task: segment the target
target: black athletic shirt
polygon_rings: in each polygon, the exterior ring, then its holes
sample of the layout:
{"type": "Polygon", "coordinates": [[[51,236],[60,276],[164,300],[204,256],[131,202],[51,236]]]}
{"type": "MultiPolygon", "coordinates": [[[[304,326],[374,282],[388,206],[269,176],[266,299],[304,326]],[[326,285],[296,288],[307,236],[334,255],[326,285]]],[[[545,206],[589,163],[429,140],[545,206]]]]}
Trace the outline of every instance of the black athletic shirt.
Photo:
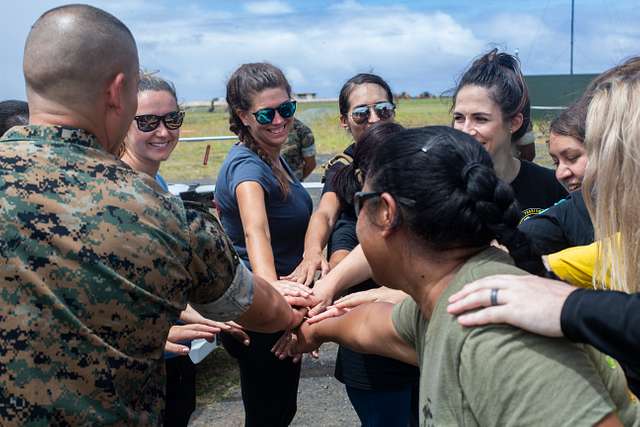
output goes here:
{"type": "Polygon", "coordinates": [[[629,294],[613,291],[599,291],[583,289],[578,289],[569,295],[562,309],[561,316],[561,327],[564,335],[569,339],[575,342],[587,343],[617,360],[624,368],[630,390],[637,396],[640,396],[640,327],[640,294],[629,294]]]}
{"type": "Polygon", "coordinates": [[[541,212],[567,196],[567,192],[557,180],[554,171],[543,167],[529,161],[521,160],[521,165],[519,173],[511,184],[515,197],[523,212],[522,222],[528,218],[541,212]]]}
{"type": "Polygon", "coordinates": [[[550,254],[570,247],[591,244],[594,240],[594,229],[581,192],[580,190],[571,193],[567,197],[539,214],[531,217],[520,224],[518,228],[527,236],[533,247],[533,253],[540,255],[550,254]]]}

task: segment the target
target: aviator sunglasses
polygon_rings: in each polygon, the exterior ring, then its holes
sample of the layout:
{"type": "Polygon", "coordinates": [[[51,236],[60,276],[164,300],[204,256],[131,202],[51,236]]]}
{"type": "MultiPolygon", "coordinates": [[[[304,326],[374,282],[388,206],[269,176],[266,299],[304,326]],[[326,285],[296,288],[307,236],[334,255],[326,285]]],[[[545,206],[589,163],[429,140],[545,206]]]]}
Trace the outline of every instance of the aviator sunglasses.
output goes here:
{"type": "Polygon", "coordinates": [[[134,117],[138,128],[141,132],[150,132],[156,130],[161,122],[163,122],[166,128],[170,130],[175,130],[181,127],[185,113],[184,111],[173,111],[161,116],[151,114],[139,115],[134,117]]]}
{"type": "Polygon", "coordinates": [[[270,124],[274,121],[276,110],[283,119],[289,118],[293,116],[296,110],[296,101],[290,100],[285,102],[274,108],[264,108],[257,111],[253,113],[256,119],[259,124],[264,125],[270,124]]]}
{"type": "Polygon", "coordinates": [[[392,102],[386,101],[371,104],[358,106],[353,109],[350,114],[352,119],[356,124],[361,125],[368,121],[372,110],[373,109],[378,118],[382,121],[388,120],[394,116],[396,106],[392,102]]]}

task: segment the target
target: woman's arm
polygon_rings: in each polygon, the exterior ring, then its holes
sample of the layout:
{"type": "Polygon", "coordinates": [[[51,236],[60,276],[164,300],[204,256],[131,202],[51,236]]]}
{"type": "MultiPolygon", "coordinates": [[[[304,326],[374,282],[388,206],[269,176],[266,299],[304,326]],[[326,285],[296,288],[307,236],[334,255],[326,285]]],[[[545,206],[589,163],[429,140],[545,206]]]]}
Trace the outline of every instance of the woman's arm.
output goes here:
{"type": "Polygon", "coordinates": [[[274,258],[271,245],[269,227],[264,197],[264,191],[259,183],[252,181],[244,181],[236,187],[236,196],[243,228],[246,246],[249,259],[253,273],[269,281],[274,281],[278,279],[276,272],[274,258]]]}
{"type": "Polygon", "coordinates": [[[314,295],[322,301],[309,312],[309,316],[317,315],[322,312],[325,308],[331,304],[335,296],[342,291],[351,287],[372,277],[371,269],[360,245],[358,245],[337,265],[324,278],[317,281],[314,286],[314,295]]]}
{"type": "MultiPolygon", "coordinates": [[[[331,341],[336,342],[358,352],[375,354],[396,359],[417,366],[418,362],[416,351],[396,331],[392,318],[393,305],[386,303],[373,303],[360,306],[340,317],[328,319],[315,324],[303,323],[296,334],[296,338],[290,345],[290,353],[305,353],[316,349],[324,342],[331,341]]],[[[286,350],[281,347],[274,350],[277,356],[281,356],[286,350]]]]}
{"type": "Polygon", "coordinates": [[[309,286],[313,281],[316,271],[320,269],[323,277],[329,272],[329,266],[323,255],[323,250],[327,243],[332,230],[340,212],[340,202],[335,192],[328,192],[323,194],[317,209],[312,215],[305,235],[305,239],[303,259],[293,272],[282,279],[292,280],[309,286]]]}

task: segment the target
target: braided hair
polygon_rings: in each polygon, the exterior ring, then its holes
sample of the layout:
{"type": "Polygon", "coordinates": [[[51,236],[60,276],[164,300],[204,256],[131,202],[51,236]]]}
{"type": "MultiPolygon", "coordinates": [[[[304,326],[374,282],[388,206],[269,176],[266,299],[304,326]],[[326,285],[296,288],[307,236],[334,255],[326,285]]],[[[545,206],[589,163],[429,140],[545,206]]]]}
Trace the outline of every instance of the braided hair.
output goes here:
{"type": "Polygon", "coordinates": [[[266,89],[283,88],[291,97],[291,88],[286,78],[280,69],[269,63],[248,63],[240,66],[231,76],[227,84],[227,90],[226,99],[229,111],[229,129],[238,136],[240,141],[248,148],[258,155],[260,159],[270,166],[278,182],[284,198],[289,194],[289,182],[285,172],[280,168],[275,167],[272,161],[262,149],[251,134],[251,129],[243,123],[237,111],[249,111],[251,107],[253,96],[266,89]]]}
{"type": "Polygon", "coordinates": [[[515,232],[521,213],[513,195],[511,187],[496,176],[489,153],[474,138],[458,130],[443,126],[430,126],[397,132],[379,146],[371,164],[366,179],[372,190],[388,192],[397,200],[400,208],[400,220],[422,243],[435,250],[485,246],[495,238],[501,243],[515,232]],[[401,201],[410,200],[416,202],[409,205],[401,201]]]}

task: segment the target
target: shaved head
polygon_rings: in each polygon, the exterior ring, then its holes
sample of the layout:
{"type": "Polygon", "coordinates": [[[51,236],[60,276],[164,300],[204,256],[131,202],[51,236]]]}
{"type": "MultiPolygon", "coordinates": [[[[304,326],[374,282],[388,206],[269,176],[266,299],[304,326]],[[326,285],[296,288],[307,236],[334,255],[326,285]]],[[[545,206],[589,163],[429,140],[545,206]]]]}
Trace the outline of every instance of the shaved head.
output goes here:
{"type": "Polygon", "coordinates": [[[88,105],[99,97],[109,83],[118,73],[123,73],[132,79],[131,72],[138,73],[138,56],[135,41],[129,29],[120,21],[109,13],[88,5],[67,5],[50,10],[42,15],[33,25],[26,42],[23,66],[27,89],[27,93],[32,92],[45,99],[65,105],[88,105]]]}

